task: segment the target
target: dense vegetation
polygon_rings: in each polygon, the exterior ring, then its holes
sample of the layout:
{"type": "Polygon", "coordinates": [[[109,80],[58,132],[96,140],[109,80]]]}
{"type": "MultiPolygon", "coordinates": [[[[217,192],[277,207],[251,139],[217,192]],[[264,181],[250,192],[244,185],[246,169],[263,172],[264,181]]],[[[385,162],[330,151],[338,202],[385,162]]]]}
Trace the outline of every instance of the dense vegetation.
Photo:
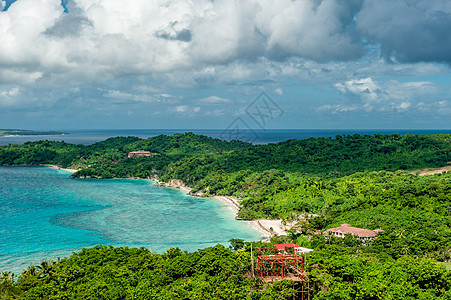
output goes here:
{"type": "Polygon", "coordinates": [[[404,170],[427,167],[441,167],[451,161],[451,135],[376,135],[372,136],[355,134],[346,136],[337,135],[335,139],[327,138],[313,138],[302,140],[290,140],[274,144],[258,145],[218,155],[210,154],[191,157],[172,163],[163,175],[162,179],[175,178],[183,180],[190,184],[210,174],[221,170],[228,173],[232,173],[242,170],[248,170],[260,172],[272,169],[330,177],[337,177],[363,171],[377,171],[382,170],[391,171],[404,170]]]}
{"type": "MultiPolygon", "coordinates": [[[[435,261],[451,261],[451,172],[426,176],[411,175],[401,170],[448,166],[451,162],[451,135],[385,135],[365,136],[357,135],[289,141],[265,145],[253,145],[237,141],[227,142],[188,133],[142,139],[131,137],[114,138],[88,146],[45,141],[0,147],[0,164],[55,164],[64,167],[82,168],[74,177],[158,177],[162,180],[181,179],[197,193],[207,195],[229,195],[241,199],[242,207],[238,216],[245,218],[281,218],[296,225],[288,237],[275,238],[274,242],[294,241],[301,245],[315,249],[308,259],[316,299],[451,299],[451,275],[435,261]],[[349,236],[344,239],[327,239],[315,233],[342,223],[372,229],[380,228],[384,230],[374,241],[364,246],[357,240],[349,236]],[[127,152],[145,149],[156,154],[151,157],[127,158],[127,152]]],[[[282,282],[265,289],[259,288],[249,275],[250,258],[248,250],[235,252],[219,246],[190,253],[171,250],[162,255],[150,253],[144,249],[102,248],[87,249],[52,266],[52,272],[45,273],[30,266],[14,285],[4,274],[1,285],[4,295],[21,295],[25,299],[55,298],[88,299],[90,293],[100,299],[210,299],[288,299],[291,294],[290,284],[282,282]],[[202,257],[209,257],[206,263],[202,257]]]]}
{"type": "Polygon", "coordinates": [[[147,139],[142,139],[135,137],[120,137],[112,138],[90,145],[76,145],[63,142],[46,141],[28,142],[22,145],[16,145],[0,146],[0,165],[30,165],[49,164],[79,169],[83,169],[75,176],[79,177],[88,176],[103,178],[120,177],[140,177],[145,178],[156,174],[167,166],[170,162],[174,162],[186,157],[208,153],[219,153],[249,147],[250,144],[238,141],[228,142],[203,136],[188,134],[175,134],[171,136],[162,135],[147,139]],[[136,150],[148,150],[157,155],[147,158],[128,158],[128,153],[136,150]]]}
{"type": "Polygon", "coordinates": [[[220,245],[191,253],[183,252],[178,249],[171,249],[161,255],[151,252],[144,248],[116,248],[99,246],[84,250],[58,262],[44,261],[38,266],[31,265],[19,277],[15,284],[11,275],[5,272],[0,280],[0,296],[4,299],[14,299],[15,295],[25,299],[102,299],[108,300],[119,299],[264,299],[284,299],[279,296],[281,292],[287,296],[291,296],[290,282],[282,282],[263,290],[258,287],[257,281],[249,273],[250,266],[249,253],[242,251],[234,252],[220,245]]]}
{"type": "MultiPolygon", "coordinates": [[[[57,262],[45,260],[36,266],[30,265],[18,278],[6,271],[0,277],[0,298],[8,299],[163,299],[291,299],[295,292],[289,280],[258,286],[258,279],[252,276],[251,267],[250,243],[246,243],[245,250],[239,250],[239,243],[235,243],[235,252],[220,245],[191,253],[183,252],[178,249],[170,249],[164,254],[151,253],[146,248],[119,248],[99,246],[83,250],[57,262]]],[[[375,244],[364,247],[350,237],[346,239],[332,239],[326,244],[324,240],[318,240],[315,251],[307,256],[313,299],[435,299],[441,300],[451,299],[451,272],[429,259],[402,256],[395,261],[375,244]]],[[[254,249],[262,245],[261,241],[253,244],[254,249]]]]}
{"type": "Polygon", "coordinates": [[[76,176],[93,176],[105,178],[116,177],[142,177],[158,173],[161,179],[166,180],[175,178],[183,180],[187,185],[193,185],[210,174],[220,172],[233,173],[242,170],[250,170],[256,172],[274,169],[290,172],[296,172],[324,177],[338,177],[364,171],[377,171],[381,170],[392,171],[429,167],[443,167],[451,161],[451,136],[446,134],[436,135],[355,135],[342,136],[338,135],[334,138],[312,138],[304,140],[292,140],[268,145],[254,145],[237,141],[228,142],[203,136],[188,133],[169,136],[163,135],[146,139],[141,139],[134,137],[115,137],[92,145],[76,145],[49,141],[29,142],[22,145],[0,146],[0,164],[8,165],[21,164],[49,164],[82,169],[76,176]],[[127,159],[128,151],[147,150],[158,155],[151,158],[127,159]],[[140,165],[132,170],[131,165],[140,165]]]}

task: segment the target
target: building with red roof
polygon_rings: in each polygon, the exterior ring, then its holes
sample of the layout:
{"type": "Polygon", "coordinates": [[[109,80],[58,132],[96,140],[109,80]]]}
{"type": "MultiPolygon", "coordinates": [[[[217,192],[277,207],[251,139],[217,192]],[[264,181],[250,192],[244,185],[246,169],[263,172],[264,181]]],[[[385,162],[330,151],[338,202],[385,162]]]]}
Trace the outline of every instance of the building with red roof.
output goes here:
{"type": "Polygon", "coordinates": [[[378,232],[384,231],[382,229],[378,229],[372,230],[354,227],[350,226],[351,225],[345,223],[338,227],[332,228],[326,230],[327,233],[330,233],[337,237],[342,238],[344,238],[346,234],[351,234],[356,236],[363,241],[368,241],[376,237],[378,232]]]}
{"type": "Polygon", "coordinates": [[[154,155],[149,151],[140,150],[138,151],[133,151],[128,153],[128,157],[130,158],[145,157],[150,157],[154,155]]]}

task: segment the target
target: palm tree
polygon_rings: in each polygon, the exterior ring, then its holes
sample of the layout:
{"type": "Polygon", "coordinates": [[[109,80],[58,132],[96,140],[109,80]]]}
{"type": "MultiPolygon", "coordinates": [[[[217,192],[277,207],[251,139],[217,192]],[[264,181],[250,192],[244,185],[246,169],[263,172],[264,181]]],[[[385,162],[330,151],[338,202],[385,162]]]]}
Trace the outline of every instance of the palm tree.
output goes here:
{"type": "Polygon", "coordinates": [[[15,299],[19,297],[17,288],[14,285],[14,279],[16,276],[15,274],[8,271],[5,271],[0,274],[0,298],[3,299],[15,299]]]}
{"type": "Polygon", "coordinates": [[[5,285],[3,284],[12,285],[14,280],[15,274],[8,271],[3,271],[0,275],[0,285],[5,285]]]}
{"type": "Polygon", "coordinates": [[[405,238],[405,230],[401,228],[397,231],[396,236],[399,238],[405,238]]]}
{"type": "Polygon", "coordinates": [[[36,276],[38,275],[38,270],[37,270],[36,266],[32,265],[34,264],[32,263],[22,272],[21,277],[22,277],[26,278],[36,276]]]}
{"type": "Polygon", "coordinates": [[[52,260],[44,259],[46,260],[41,261],[37,268],[39,270],[38,273],[40,276],[40,277],[44,277],[51,274],[54,270],[54,266],[56,265],[56,262],[52,260]]]}

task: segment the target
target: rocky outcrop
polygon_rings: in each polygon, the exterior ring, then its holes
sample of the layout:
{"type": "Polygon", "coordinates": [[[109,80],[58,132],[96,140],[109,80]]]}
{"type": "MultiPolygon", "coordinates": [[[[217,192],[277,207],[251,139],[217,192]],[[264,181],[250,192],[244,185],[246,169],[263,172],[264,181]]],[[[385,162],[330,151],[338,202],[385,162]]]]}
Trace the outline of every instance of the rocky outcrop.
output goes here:
{"type": "Polygon", "coordinates": [[[185,185],[183,181],[179,179],[173,179],[167,182],[163,182],[159,181],[154,184],[156,186],[166,187],[170,187],[177,188],[190,191],[191,189],[185,185]]]}

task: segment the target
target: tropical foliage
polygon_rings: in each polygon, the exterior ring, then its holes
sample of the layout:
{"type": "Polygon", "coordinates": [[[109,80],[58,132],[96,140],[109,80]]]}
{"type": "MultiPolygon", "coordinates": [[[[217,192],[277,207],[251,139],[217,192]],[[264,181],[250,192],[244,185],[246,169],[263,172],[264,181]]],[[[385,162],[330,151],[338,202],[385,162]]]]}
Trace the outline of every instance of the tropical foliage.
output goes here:
{"type": "MultiPolygon", "coordinates": [[[[100,246],[83,250],[59,261],[43,261],[38,266],[31,265],[17,277],[9,272],[4,272],[0,277],[0,296],[5,299],[178,299],[292,299],[296,292],[290,282],[285,280],[271,284],[259,285],[259,279],[252,277],[250,243],[240,244],[240,240],[235,240],[235,247],[245,249],[232,251],[221,245],[189,253],[173,247],[163,254],[152,253],[146,248],[119,248],[100,246]]],[[[371,246],[363,247],[357,243],[353,245],[344,243],[342,238],[318,244],[315,251],[307,256],[312,299],[436,299],[440,300],[451,299],[451,272],[432,260],[407,256],[402,256],[396,260],[388,256],[383,252],[375,252],[371,246]]],[[[262,246],[262,242],[253,242],[253,249],[262,246]]]]}
{"type": "Polygon", "coordinates": [[[259,287],[256,280],[249,273],[250,264],[249,253],[242,251],[233,252],[221,245],[190,253],[184,252],[177,248],[170,249],[165,253],[160,255],[143,248],[119,248],[100,246],[83,250],[57,262],[48,263],[42,262],[39,267],[31,266],[22,273],[15,282],[11,279],[2,279],[0,294],[5,299],[58,299],[103,299],[107,300],[122,299],[276,299],[286,299],[279,294],[292,298],[293,292],[288,283],[282,282],[264,290],[259,287]]]}
{"type": "MultiPolygon", "coordinates": [[[[448,166],[451,161],[451,135],[383,135],[365,136],[357,135],[301,140],[291,140],[275,144],[255,145],[236,141],[228,142],[188,133],[142,139],[131,137],[114,138],[88,146],[45,141],[0,147],[0,164],[51,164],[82,169],[73,176],[106,178],[121,177],[159,178],[165,181],[180,179],[192,188],[193,193],[207,195],[229,195],[240,199],[242,207],[238,215],[243,218],[281,218],[296,225],[287,236],[273,238],[272,242],[293,242],[315,249],[307,259],[315,299],[451,299],[451,273],[436,261],[451,261],[451,172],[436,175],[418,176],[401,170],[448,166]],[[349,235],[342,239],[317,234],[343,223],[349,223],[353,226],[383,230],[374,240],[366,244],[349,235]],[[147,150],[153,153],[153,157],[127,158],[128,151],[147,150]]],[[[0,297],[30,299],[291,299],[294,291],[290,282],[284,281],[260,287],[250,273],[250,244],[238,239],[231,239],[229,250],[221,245],[189,253],[172,248],[163,254],[150,253],[147,249],[112,248],[100,246],[84,250],[58,262],[43,261],[39,266],[30,265],[17,279],[6,271],[0,277],[0,297]]],[[[262,246],[262,242],[253,242],[254,249],[262,246]]]]}

